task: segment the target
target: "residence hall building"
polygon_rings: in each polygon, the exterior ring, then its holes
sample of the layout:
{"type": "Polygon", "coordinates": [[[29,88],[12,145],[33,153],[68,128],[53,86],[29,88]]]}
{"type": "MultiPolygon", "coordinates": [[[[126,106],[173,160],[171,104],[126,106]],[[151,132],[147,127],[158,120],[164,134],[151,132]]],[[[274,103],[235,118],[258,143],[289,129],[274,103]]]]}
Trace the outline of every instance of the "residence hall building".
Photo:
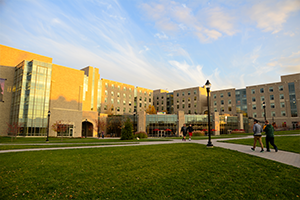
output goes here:
{"type": "Polygon", "coordinates": [[[103,117],[108,114],[133,114],[137,112],[145,110],[148,105],[152,105],[153,99],[153,91],[149,89],[134,86],[118,82],[100,78],[99,69],[89,66],[79,70],[55,64],[52,62],[52,58],[21,50],[2,45],[0,45],[0,79],[1,83],[0,122],[0,135],[7,135],[8,124],[18,124],[21,126],[20,135],[29,136],[45,136],[47,131],[48,117],[48,112],[50,111],[49,123],[50,127],[50,136],[58,136],[51,126],[58,121],[69,126],[63,136],[77,137],[86,136],[96,136],[96,131],[87,127],[95,127],[98,116],[103,117]]]}

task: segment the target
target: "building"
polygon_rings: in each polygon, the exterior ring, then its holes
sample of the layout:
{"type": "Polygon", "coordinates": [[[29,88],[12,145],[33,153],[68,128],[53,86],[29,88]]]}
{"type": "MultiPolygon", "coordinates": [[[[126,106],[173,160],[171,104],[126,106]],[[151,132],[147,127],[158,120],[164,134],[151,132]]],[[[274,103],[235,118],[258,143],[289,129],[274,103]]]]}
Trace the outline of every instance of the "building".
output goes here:
{"type": "Polygon", "coordinates": [[[0,46],[0,78],[1,82],[0,123],[0,135],[7,135],[8,124],[20,126],[20,135],[29,136],[45,136],[47,133],[48,122],[49,122],[50,130],[49,136],[60,136],[60,135],[72,137],[91,137],[97,135],[96,128],[98,116],[105,116],[102,114],[114,114],[118,115],[131,114],[146,110],[147,106],[152,105],[153,99],[153,90],[134,86],[118,82],[100,78],[99,69],[89,66],[79,70],[55,64],[52,62],[52,58],[1,45],[0,46]],[[63,124],[66,129],[61,133],[56,133],[57,124],[63,124]]]}

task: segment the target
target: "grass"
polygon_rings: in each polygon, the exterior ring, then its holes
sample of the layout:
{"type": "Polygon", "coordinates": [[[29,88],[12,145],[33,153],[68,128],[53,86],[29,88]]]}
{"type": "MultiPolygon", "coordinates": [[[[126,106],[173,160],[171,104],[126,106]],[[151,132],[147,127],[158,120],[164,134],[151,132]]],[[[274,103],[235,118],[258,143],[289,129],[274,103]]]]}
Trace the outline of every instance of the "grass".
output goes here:
{"type": "MultiPolygon", "coordinates": [[[[300,153],[300,136],[275,136],[275,140],[274,142],[276,146],[277,146],[279,150],[289,151],[291,152],[300,153]]],[[[233,140],[219,141],[220,142],[226,142],[231,143],[248,145],[252,146],[254,141],[253,139],[241,139],[237,140],[233,140]]],[[[266,145],[265,138],[262,138],[264,148],[266,148],[266,145]]],[[[258,141],[256,147],[260,147],[260,145],[258,141]]],[[[273,149],[273,147],[274,146],[270,145],[270,148],[273,149]]]]}
{"type": "Polygon", "coordinates": [[[0,178],[1,186],[0,199],[14,199],[18,198],[29,199],[201,199],[205,198],[210,199],[299,199],[300,193],[300,181],[299,177],[300,169],[273,161],[220,148],[207,149],[205,145],[187,143],[181,144],[155,145],[132,147],[121,147],[94,149],[85,149],[29,152],[9,153],[2,154],[0,158],[0,178]]]}

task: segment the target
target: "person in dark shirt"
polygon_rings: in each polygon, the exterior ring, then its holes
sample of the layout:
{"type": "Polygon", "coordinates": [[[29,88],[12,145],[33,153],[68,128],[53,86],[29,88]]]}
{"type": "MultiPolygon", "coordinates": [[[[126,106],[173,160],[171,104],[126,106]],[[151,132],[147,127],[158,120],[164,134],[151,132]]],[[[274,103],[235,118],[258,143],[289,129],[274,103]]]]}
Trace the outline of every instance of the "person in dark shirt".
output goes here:
{"type": "Polygon", "coordinates": [[[189,137],[189,141],[191,141],[191,138],[194,130],[193,129],[191,123],[188,128],[186,129],[188,129],[189,137]]]}
{"type": "Polygon", "coordinates": [[[183,124],[183,128],[182,126],[180,133],[181,131],[183,133],[183,137],[182,141],[186,141],[187,129],[186,124],[183,124]]]}
{"type": "Polygon", "coordinates": [[[266,128],[265,126],[264,130],[266,134],[266,144],[267,152],[270,152],[269,143],[274,147],[276,153],[278,150],[278,149],[274,142],[274,128],[271,124],[270,125],[268,120],[267,119],[265,122],[266,128]]]}

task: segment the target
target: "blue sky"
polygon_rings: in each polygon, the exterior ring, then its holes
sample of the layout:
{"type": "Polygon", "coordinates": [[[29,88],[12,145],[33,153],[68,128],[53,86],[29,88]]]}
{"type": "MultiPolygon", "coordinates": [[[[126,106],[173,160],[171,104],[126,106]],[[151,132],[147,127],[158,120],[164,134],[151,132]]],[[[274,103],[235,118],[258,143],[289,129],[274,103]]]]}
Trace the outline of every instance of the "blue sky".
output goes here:
{"type": "Polygon", "coordinates": [[[280,76],[300,72],[300,0],[249,0],[207,1],[193,0],[171,1],[159,0],[155,1],[137,0],[108,1],[94,0],[0,0],[0,44],[51,57],[53,58],[53,63],[77,69],[91,66],[99,68],[101,77],[107,79],[151,89],[162,89],[173,90],[204,85],[208,78],[212,84],[212,90],[235,88],[242,88],[253,85],[280,81],[280,76]]]}

